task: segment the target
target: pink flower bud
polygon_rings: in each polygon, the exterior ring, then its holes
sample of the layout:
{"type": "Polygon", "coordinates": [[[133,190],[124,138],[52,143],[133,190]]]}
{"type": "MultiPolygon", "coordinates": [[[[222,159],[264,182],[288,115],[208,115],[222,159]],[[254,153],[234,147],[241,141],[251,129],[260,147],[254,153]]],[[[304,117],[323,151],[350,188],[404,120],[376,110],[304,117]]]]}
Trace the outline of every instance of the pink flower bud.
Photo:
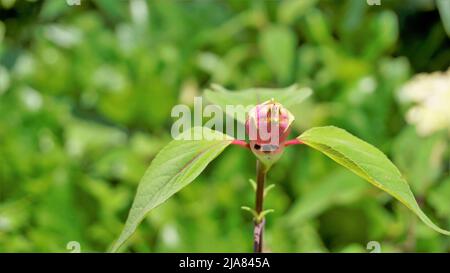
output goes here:
{"type": "Polygon", "coordinates": [[[278,160],[284,149],[285,142],[290,132],[290,126],[294,119],[293,115],[285,108],[281,104],[276,102],[272,99],[256,106],[249,111],[246,122],[246,129],[250,142],[250,147],[254,154],[268,167],[278,160]]]}

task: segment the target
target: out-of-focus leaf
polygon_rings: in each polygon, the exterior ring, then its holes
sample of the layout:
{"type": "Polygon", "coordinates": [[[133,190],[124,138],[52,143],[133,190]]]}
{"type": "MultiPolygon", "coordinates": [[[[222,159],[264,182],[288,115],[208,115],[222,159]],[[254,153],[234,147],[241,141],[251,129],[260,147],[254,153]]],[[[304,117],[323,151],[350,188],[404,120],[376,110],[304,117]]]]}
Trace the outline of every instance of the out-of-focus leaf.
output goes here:
{"type": "Polygon", "coordinates": [[[430,191],[429,198],[429,202],[436,210],[439,216],[446,217],[448,218],[450,214],[450,178],[449,178],[445,180],[444,180],[439,186],[430,191]]]}
{"type": "Polygon", "coordinates": [[[113,127],[110,127],[92,122],[88,122],[79,120],[73,120],[67,124],[66,139],[66,147],[68,154],[78,157],[89,151],[94,151],[101,150],[122,144],[126,141],[127,137],[125,133],[113,127]]]}
{"type": "Polygon", "coordinates": [[[436,134],[427,138],[420,138],[413,127],[407,127],[394,142],[393,151],[393,159],[406,178],[410,183],[413,189],[419,194],[423,196],[428,188],[432,185],[442,172],[443,162],[444,157],[447,147],[445,138],[447,134],[436,134]],[[410,147],[416,147],[413,149],[410,147]]]}
{"type": "Polygon", "coordinates": [[[78,212],[73,192],[74,192],[74,186],[72,185],[67,173],[65,170],[57,170],[49,179],[53,179],[49,191],[45,193],[46,197],[39,206],[39,209],[35,215],[37,224],[40,228],[39,230],[47,232],[65,242],[60,245],[60,249],[63,249],[68,241],[74,240],[82,242],[83,237],[82,224],[78,212]]]}
{"type": "Polygon", "coordinates": [[[326,252],[327,250],[322,241],[320,234],[316,228],[312,223],[308,222],[303,225],[297,226],[288,226],[284,225],[284,222],[277,221],[269,238],[267,238],[266,242],[269,248],[275,252],[281,252],[285,249],[293,249],[294,252],[309,253],[326,252]]]}
{"type": "Polygon", "coordinates": [[[362,245],[355,244],[351,244],[338,251],[341,253],[365,253],[368,251],[361,246],[362,245]]]}
{"type": "Polygon", "coordinates": [[[190,183],[205,169],[207,165],[223,151],[227,146],[231,144],[232,139],[222,133],[205,128],[196,127],[184,134],[199,134],[203,137],[202,140],[180,140],[187,135],[180,135],[180,139],[175,140],[171,142],[159,152],[149,167],[141,180],[131,209],[129,215],[122,233],[111,249],[114,252],[133,234],[138,225],[149,211],[161,204],[174,194],[190,183]]]}
{"type": "Polygon", "coordinates": [[[0,43],[3,42],[5,31],[6,33],[6,28],[4,23],[1,20],[0,22],[0,43]]]}
{"type": "Polygon", "coordinates": [[[5,9],[9,9],[13,7],[15,5],[16,1],[17,0],[2,0],[1,2],[0,0],[0,5],[5,9]]]}
{"type": "Polygon", "coordinates": [[[306,15],[306,26],[307,32],[309,39],[316,43],[321,44],[328,44],[333,41],[331,34],[330,28],[327,23],[326,19],[323,13],[318,9],[313,9],[306,15]]]}
{"type": "Polygon", "coordinates": [[[344,204],[353,201],[361,196],[362,192],[366,189],[366,185],[360,183],[358,178],[343,170],[336,170],[329,175],[317,185],[298,199],[290,210],[286,215],[287,223],[293,225],[299,225],[315,217],[331,206],[334,205],[344,204]]]}
{"type": "Polygon", "coordinates": [[[278,17],[281,22],[286,23],[291,23],[296,19],[304,15],[316,4],[318,0],[296,0],[294,1],[284,1],[280,3],[280,6],[278,10],[278,17]]]}
{"type": "Polygon", "coordinates": [[[436,2],[444,27],[448,36],[450,37],[450,1],[446,0],[437,0],[436,2]]]}
{"type": "Polygon", "coordinates": [[[385,51],[393,47],[393,46],[397,40],[399,29],[397,15],[391,11],[383,11],[375,16],[373,20],[371,21],[370,30],[371,35],[368,35],[366,47],[364,51],[366,56],[369,58],[375,58],[382,54],[385,51]]]}
{"type": "Polygon", "coordinates": [[[30,205],[28,200],[23,199],[18,201],[10,202],[3,202],[0,206],[0,243],[2,238],[1,235],[2,233],[6,235],[15,230],[19,230],[25,226],[29,217],[29,210],[26,209],[30,205]]]}
{"type": "MultiPolygon", "coordinates": [[[[258,88],[244,89],[246,90],[231,91],[215,84],[209,89],[205,90],[204,94],[207,101],[213,104],[220,106],[223,111],[225,111],[227,105],[241,105],[248,110],[248,106],[252,106],[274,98],[273,99],[282,104],[289,109],[299,104],[306,99],[312,94],[312,90],[306,87],[300,88],[296,85],[293,85],[289,87],[280,89],[258,88]]],[[[245,115],[246,111],[243,108],[235,118],[240,122],[245,123],[245,115]]]]}
{"type": "Polygon", "coordinates": [[[380,61],[379,67],[380,73],[383,79],[384,84],[389,87],[397,87],[405,81],[410,77],[410,73],[411,67],[409,62],[407,58],[401,57],[396,58],[388,58],[380,61]]]}
{"type": "Polygon", "coordinates": [[[292,76],[296,46],[296,39],[292,30],[286,27],[278,26],[270,26],[261,33],[259,44],[264,59],[268,64],[280,83],[288,83],[292,76]]]}
{"type": "Polygon", "coordinates": [[[122,1],[118,1],[98,0],[94,0],[95,4],[112,19],[118,19],[123,18],[126,10],[127,10],[125,5],[129,2],[122,1]]]}
{"type": "Polygon", "coordinates": [[[449,231],[440,228],[431,221],[420,208],[412,193],[408,184],[401,175],[397,168],[380,150],[356,137],[342,129],[332,126],[312,128],[304,133],[298,138],[307,145],[323,153],[335,161],[369,182],[393,196],[415,213],[424,223],[436,231],[446,235],[450,235],[449,231]]]}
{"type": "Polygon", "coordinates": [[[365,1],[355,0],[351,0],[346,2],[345,7],[345,12],[343,17],[342,22],[340,22],[342,29],[345,32],[352,32],[356,29],[362,25],[362,21],[364,17],[365,11],[367,10],[368,6],[366,2],[365,1]]]}
{"type": "MultiPolygon", "coordinates": [[[[5,92],[6,92],[10,85],[10,76],[7,69],[6,69],[2,66],[0,66],[0,95],[1,95],[5,92]]],[[[0,33],[0,43],[1,41],[1,35],[2,34],[0,33]]],[[[1,25],[0,25],[0,29],[1,28],[1,25]]],[[[0,31],[1,32],[1,29],[0,30],[0,31]]]]}
{"type": "MultiPolygon", "coordinates": [[[[364,213],[367,217],[369,224],[368,234],[370,239],[379,239],[384,238],[395,232],[397,226],[396,225],[395,219],[389,210],[384,207],[384,201],[388,201],[384,196],[380,196],[380,198],[374,199],[375,198],[368,199],[364,199],[358,203],[358,206],[361,206],[364,211],[364,213]],[[381,203],[379,199],[381,199],[381,203]]],[[[426,227],[429,230],[434,234],[436,234],[434,231],[426,227]]]]}
{"type": "Polygon", "coordinates": [[[70,6],[66,0],[62,1],[47,1],[43,2],[43,5],[40,13],[40,17],[45,20],[52,20],[61,15],[67,12],[70,8],[75,8],[70,6]]]}

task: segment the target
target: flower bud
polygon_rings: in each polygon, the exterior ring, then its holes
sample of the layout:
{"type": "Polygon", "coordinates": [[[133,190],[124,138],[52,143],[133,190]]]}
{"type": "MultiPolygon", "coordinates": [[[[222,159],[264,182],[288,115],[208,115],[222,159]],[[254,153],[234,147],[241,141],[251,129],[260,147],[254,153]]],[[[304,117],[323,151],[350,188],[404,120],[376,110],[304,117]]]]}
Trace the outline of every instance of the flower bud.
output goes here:
{"type": "Polygon", "coordinates": [[[246,129],[250,142],[250,147],[253,152],[262,162],[266,167],[270,167],[275,162],[279,159],[284,149],[284,144],[290,132],[290,126],[294,119],[293,115],[285,108],[281,104],[276,102],[272,99],[261,104],[258,104],[249,111],[246,122],[246,129]]]}

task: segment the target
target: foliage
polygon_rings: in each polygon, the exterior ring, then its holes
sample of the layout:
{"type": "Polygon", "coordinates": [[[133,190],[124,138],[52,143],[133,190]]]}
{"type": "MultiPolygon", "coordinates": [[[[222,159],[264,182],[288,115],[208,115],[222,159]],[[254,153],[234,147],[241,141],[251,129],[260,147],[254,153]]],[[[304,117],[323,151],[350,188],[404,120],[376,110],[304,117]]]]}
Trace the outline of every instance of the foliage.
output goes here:
{"type": "Polygon", "coordinates": [[[191,135],[199,134],[203,140],[183,140],[183,135],[178,139],[174,140],[159,152],[142,178],[126,223],[121,235],[113,247],[111,251],[117,251],[119,246],[125,242],[135,231],[138,225],[149,211],[166,201],[167,199],[193,181],[206,167],[209,163],[223,151],[232,142],[232,138],[216,131],[200,127],[196,127],[184,133],[191,135]]]}
{"type": "Polygon", "coordinates": [[[318,150],[372,184],[393,196],[414,212],[423,222],[433,229],[443,234],[450,235],[450,232],[437,227],[423,212],[420,208],[407,182],[403,177],[395,165],[378,149],[343,130],[332,126],[325,127],[315,127],[308,130],[297,138],[306,144],[318,150]]]}
{"type": "Polygon", "coordinates": [[[295,107],[302,107],[299,105],[313,93],[309,88],[299,88],[295,85],[283,89],[253,88],[236,91],[230,91],[216,84],[209,89],[205,90],[204,96],[211,105],[218,105],[222,109],[226,110],[226,105],[240,106],[244,106],[243,113],[239,112],[240,108],[237,108],[233,114],[233,116],[228,118],[236,119],[240,123],[245,124],[245,120],[248,108],[255,105],[275,98],[277,102],[290,109],[295,109],[295,107]]]}

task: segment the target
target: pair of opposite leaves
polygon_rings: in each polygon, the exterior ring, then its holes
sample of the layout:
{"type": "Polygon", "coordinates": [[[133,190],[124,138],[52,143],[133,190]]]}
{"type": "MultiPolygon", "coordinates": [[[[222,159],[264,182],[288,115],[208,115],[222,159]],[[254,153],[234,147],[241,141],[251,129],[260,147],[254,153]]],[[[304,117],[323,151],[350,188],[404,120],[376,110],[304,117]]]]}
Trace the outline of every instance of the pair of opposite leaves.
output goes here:
{"type": "MultiPolygon", "coordinates": [[[[232,143],[234,139],[220,132],[201,127],[195,127],[184,133],[203,135],[203,140],[174,140],[161,150],[156,156],[145,173],[139,184],[135,198],[123,231],[111,249],[114,253],[133,234],[138,225],[149,211],[161,204],[174,194],[190,183],[205,169],[207,165],[232,143]]],[[[310,128],[298,137],[301,142],[321,152],[357,175],[396,198],[412,211],[427,225],[438,232],[450,236],[450,232],[440,228],[431,221],[420,208],[408,184],[394,164],[378,149],[342,129],[332,126],[310,128]]],[[[213,90],[206,90],[205,95],[209,101],[222,107],[226,105],[248,105],[274,98],[288,108],[301,102],[311,94],[311,89],[299,89],[295,86],[277,90],[273,89],[251,89],[238,92],[230,92],[219,86],[213,86],[213,90]]]]}

